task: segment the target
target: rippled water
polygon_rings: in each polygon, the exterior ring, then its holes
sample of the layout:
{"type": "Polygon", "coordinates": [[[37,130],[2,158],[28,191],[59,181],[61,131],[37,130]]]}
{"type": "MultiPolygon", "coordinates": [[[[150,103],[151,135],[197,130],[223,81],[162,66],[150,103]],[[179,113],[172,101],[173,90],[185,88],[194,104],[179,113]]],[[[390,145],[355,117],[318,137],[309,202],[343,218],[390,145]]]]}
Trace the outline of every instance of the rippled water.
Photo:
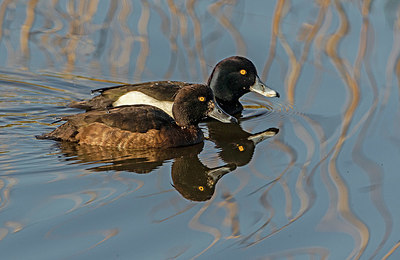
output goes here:
{"type": "Polygon", "coordinates": [[[400,139],[398,135],[400,123],[399,103],[400,59],[400,7],[397,1],[298,1],[153,1],[67,1],[2,1],[0,5],[0,259],[163,259],[167,258],[268,259],[400,259],[398,198],[400,139]],[[239,127],[211,121],[200,124],[208,138],[203,144],[163,151],[124,151],[34,139],[36,135],[55,129],[58,117],[82,111],[66,107],[71,101],[91,98],[90,90],[126,82],[169,79],[204,83],[213,67],[220,59],[237,54],[246,56],[254,62],[262,79],[281,94],[281,99],[266,99],[255,94],[248,94],[241,99],[246,108],[239,127]],[[252,140],[261,132],[269,133],[256,146],[252,140]]]}

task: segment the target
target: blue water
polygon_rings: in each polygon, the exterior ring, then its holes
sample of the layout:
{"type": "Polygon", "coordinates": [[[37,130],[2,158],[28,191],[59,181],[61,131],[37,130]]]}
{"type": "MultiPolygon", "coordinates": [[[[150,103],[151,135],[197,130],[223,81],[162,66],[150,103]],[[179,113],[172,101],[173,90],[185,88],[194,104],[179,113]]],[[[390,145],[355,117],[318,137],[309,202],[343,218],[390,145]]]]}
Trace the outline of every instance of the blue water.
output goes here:
{"type": "Polygon", "coordinates": [[[400,142],[399,133],[400,34],[398,1],[362,1],[302,1],[174,1],[50,2],[2,1],[0,7],[0,259],[189,259],[400,259],[398,196],[400,142]],[[220,60],[231,55],[244,55],[254,62],[262,80],[281,94],[281,99],[267,99],[255,94],[247,94],[241,99],[246,108],[239,127],[206,122],[200,124],[208,139],[201,145],[164,151],[123,151],[36,139],[35,135],[50,131],[61,123],[54,123],[59,117],[82,112],[66,106],[72,101],[91,98],[90,90],[122,83],[169,79],[193,82],[205,82],[214,65],[220,60]],[[199,192],[207,173],[227,169],[212,189],[199,192]],[[271,128],[279,128],[279,133],[253,146],[246,137],[271,128]]]}

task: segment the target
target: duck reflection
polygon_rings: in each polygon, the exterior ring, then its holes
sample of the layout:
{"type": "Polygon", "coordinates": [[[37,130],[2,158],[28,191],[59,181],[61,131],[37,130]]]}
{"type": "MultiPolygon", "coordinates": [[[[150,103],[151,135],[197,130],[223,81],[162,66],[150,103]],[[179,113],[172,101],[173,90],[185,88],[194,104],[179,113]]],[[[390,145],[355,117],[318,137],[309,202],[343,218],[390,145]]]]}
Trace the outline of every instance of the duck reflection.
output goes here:
{"type": "Polygon", "coordinates": [[[209,168],[202,163],[197,156],[183,156],[179,158],[176,158],[172,166],[171,173],[174,188],[185,198],[194,201],[205,201],[210,199],[214,193],[217,182],[222,176],[236,169],[236,165],[232,163],[222,166],[213,168],[209,168]]]}
{"type": "Polygon", "coordinates": [[[254,134],[249,133],[243,130],[239,125],[233,124],[226,126],[214,121],[207,122],[209,129],[209,139],[215,143],[216,147],[221,149],[219,153],[220,158],[227,164],[212,168],[207,167],[199,158],[199,154],[203,149],[204,143],[199,144],[186,147],[163,149],[129,150],[106,147],[86,145],[81,145],[69,142],[62,142],[58,143],[60,149],[67,160],[90,165],[89,171],[123,171],[132,172],[140,174],[147,174],[162,166],[165,161],[173,160],[171,170],[172,186],[185,198],[192,201],[204,201],[208,200],[213,196],[217,182],[226,174],[235,170],[238,166],[242,166],[249,163],[254,153],[255,146],[262,141],[275,135],[279,130],[275,128],[270,128],[264,131],[254,134]]]}
{"type": "Polygon", "coordinates": [[[280,130],[276,128],[269,128],[263,131],[253,134],[246,131],[238,124],[230,124],[228,127],[214,120],[210,120],[207,124],[209,132],[209,139],[215,143],[216,147],[221,149],[219,155],[222,160],[227,163],[233,163],[239,166],[243,166],[249,163],[253,156],[256,145],[263,141],[276,135],[280,130]]]}
{"type": "Polygon", "coordinates": [[[124,171],[133,172],[141,174],[150,173],[162,165],[165,161],[173,159],[174,161],[172,165],[171,174],[173,183],[172,185],[184,198],[194,201],[205,201],[210,199],[214,193],[217,182],[224,175],[236,169],[236,165],[234,163],[213,168],[209,168],[202,163],[198,156],[203,148],[204,144],[202,143],[192,146],[159,150],[154,149],[140,150],[121,150],[109,147],[100,147],[88,145],[81,145],[69,142],[60,142],[59,147],[64,155],[67,159],[75,162],[95,164],[102,164],[99,166],[92,167],[88,170],[97,171],[124,171]]]}
{"type": "Polygon", "coordinates": [[[102,164],[99,166],[95,166],[87,169],[93,171],[123,171],[132,172],[140,174],[146,174],[151,172],[162,166],[164,162],[173,159],[178,158],[184,155],[191,157],[197,157],[200,152],[202,151],[204,144],[202,143],[190,146],[177,148],[159,149],[131,150],[133,149],[121,149],[109,147],[86,145],[81,145],[69,142],[60,142],[59,147],[67,159],[84,163],[97,164],[102,164]]]}

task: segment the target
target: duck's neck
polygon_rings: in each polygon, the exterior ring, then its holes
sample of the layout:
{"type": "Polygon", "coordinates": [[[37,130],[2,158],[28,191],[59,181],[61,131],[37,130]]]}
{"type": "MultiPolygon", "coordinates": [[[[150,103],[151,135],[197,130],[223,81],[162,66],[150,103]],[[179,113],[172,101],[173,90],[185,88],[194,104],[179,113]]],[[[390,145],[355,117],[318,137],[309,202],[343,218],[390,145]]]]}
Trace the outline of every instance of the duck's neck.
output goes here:
{"type": "Polygon", "coordinates": [[[232,101],[228,101],[221,99],[220,100],[217,96],[216,99],[216,100],[220,107],[226,112],[231,115],[234,115],[239,113],[243,110],[243,106],[242,105],[238,100],[232,101]]]}
{"type": "Polygon", "coordinates": [[[203,133],[200,128],[196,125],[191,125],[189,126],[183,127],[179,127],[179,140],[177,140],[178,144],[175,146],[184,146],[196,144],[201,142],[205,139],[203,133]]]}
{"type": "Polygon", "coordinates": [[[172,106],[173,117],[175,121],[178,126],[187,128],[191,126],[197,126],[201,119],[202,118],[198,115],[197,111],[191,111],[191,108],[186,107],[179,104],[178,105],[174,103],[173,108],[172,106]]]}
{"type": "Polygon", "coordinates": [[[192,125],[180,126],[178,125],[181,129],[186,130],[198,130],[199,128],[199,126],[197,125],[192,125]]]}

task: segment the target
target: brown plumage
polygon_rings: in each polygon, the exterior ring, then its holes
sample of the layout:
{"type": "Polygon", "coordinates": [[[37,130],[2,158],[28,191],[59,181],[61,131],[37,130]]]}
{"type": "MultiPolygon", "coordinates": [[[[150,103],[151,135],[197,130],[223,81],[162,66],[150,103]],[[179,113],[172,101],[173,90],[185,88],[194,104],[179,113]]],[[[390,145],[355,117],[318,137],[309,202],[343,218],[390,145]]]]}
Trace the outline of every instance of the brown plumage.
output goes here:
{"type": "Polygon", "coordinates": [[[197,124],[206,116],[213,116],[220,120],[227,122],[233,122],[235,119],[223,112],[215,103],[211,88],[200,84],[182,87],[174,99],[173,112],[175,120],[166,113],[160,109],[149,105],[136,105],[119,107],[108,110],[95,110],[62,118],[62,120],[68,121],[52,132],[36,137],[40,139],[50,139],[67,141],[90,145],[110,146],[133,149],[159,148],[176,147],[190,145],[198,143],[203,140],[203,134],[197,124]]]}
{"type": "Polygon", "coordinates": [[[75,142],[82,144],[106,146],[115,146],[121,148],[140,149],[153,148],[174,147],[194,144],[203,141],[203,135],[200,129],[196,126],[191,126],[186,128],[182,128],[177,125],[171,117],[159,109],[149,106],[127,106],[113,109],[109,111],[90,111],[86,113],[74,115],[62,118],[68,122],[51,132],[40,137],[42,138],[60,140],[75,142]]]}

